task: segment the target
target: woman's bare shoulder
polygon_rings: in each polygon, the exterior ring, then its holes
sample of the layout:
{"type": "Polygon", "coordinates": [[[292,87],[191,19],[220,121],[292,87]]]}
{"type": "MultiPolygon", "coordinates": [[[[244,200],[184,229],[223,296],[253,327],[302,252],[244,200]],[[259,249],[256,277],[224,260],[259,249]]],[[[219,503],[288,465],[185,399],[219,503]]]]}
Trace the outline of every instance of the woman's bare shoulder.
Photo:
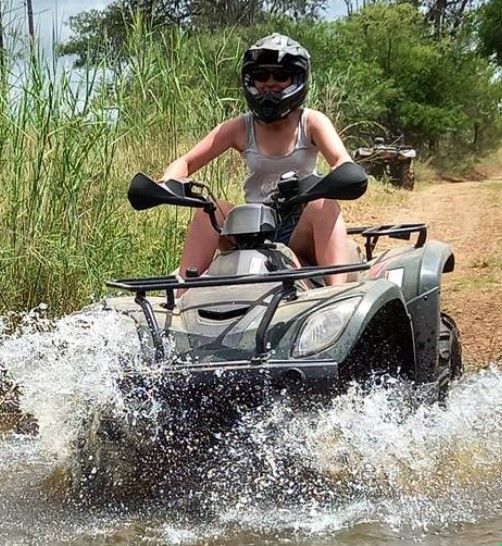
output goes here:
{"type": "Polygon", "coordinates": [[[306,121],[305,125],[306,135],[309,141],[314,145],[316,145],[316,135],[320,127],[327,122],[329,123],[329,119],[321,112],[317,110],[309,108],[304,108],[306,116],[306,121]]]}
{"type": "Polygon", "coordinates": [[[313,126],[322,123],[331,122],[328,116],[321,111],[309,108],[305,108],[307,115],[307,122],[309,126],[313,126]]]}

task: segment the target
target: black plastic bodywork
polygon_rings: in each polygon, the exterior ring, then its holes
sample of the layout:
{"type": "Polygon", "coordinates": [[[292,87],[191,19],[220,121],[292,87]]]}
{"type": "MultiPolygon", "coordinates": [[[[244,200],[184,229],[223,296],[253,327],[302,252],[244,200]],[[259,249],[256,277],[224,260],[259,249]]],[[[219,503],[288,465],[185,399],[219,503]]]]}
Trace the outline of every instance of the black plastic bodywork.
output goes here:
{"type": "Polygon", "coordinates": [[[306,203],[320,198],[346,200],[353,200],[362,196],[365,192],[367,188],[367,177],[363,170],[357,165],[351,162],[346,162],[330,172],[328,175],[322,176],[314,174],[302,179],[293,178],[279,182],[278,186],[280,193],[284,198],[287,208],[301,203],[306,203]]]}
{"type": "Polygon", "coordinates": [[[199,194],[193,192],[193,183],[188,181],[184,182],[173,180],[166,181],[163,186],[154,182],[152,179],[143,173],[137,173],[133,178],[129,187],[128,194],[128,198],[131,205],[135,210],[145,210],[163,204],[167,204],[199,208],[204,208],[209,202],[206,198],[199,194]]]}

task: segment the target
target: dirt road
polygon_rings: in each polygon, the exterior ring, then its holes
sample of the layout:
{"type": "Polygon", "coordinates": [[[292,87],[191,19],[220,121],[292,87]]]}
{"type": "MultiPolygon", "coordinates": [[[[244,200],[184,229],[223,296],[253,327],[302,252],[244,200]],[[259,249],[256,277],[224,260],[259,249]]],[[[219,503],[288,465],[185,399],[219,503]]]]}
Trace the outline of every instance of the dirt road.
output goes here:
{"type": "Polygon", "coordinates": [[[455,272],[445,275],[442,296],[445,310],[455,317],[461,331],[466,369],[476,369],[486,366],[491,362],[502,364],[502,177],[496,172],[488,180],[453,183],[449,182],[440,182],[417,187],[417,191],[411,193],[404,206],[392,213],[394,222],[425,221],[428,225],[428,237],[443,240],[452,246],[456,259],[455,272]]]}

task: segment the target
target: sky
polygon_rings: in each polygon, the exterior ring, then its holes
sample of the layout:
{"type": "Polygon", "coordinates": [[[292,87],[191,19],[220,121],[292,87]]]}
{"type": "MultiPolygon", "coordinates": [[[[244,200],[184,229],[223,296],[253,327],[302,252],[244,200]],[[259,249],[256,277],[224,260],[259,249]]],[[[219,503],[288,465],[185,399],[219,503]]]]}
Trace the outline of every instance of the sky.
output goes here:
{"type": "MultiPolygon", "coordinates": [[[[55,31],[57,41],[63,41],[68,38],[71,32],[68,26],[64,24],[68,17],[76,14],[82,11],[93,9],[101,9],[111,2],[111,0],[32,0],[34,16],[35,32],[40,39],[43,46],[49,46],[52,42],[53,31],[55,31]]],[[[26,15],[24,0],[0,0],[0,3],[6,3],[4,10],[9,14],[4,18],[10,22],[14,21],[17,26],[25,25],[26,15]]]]}

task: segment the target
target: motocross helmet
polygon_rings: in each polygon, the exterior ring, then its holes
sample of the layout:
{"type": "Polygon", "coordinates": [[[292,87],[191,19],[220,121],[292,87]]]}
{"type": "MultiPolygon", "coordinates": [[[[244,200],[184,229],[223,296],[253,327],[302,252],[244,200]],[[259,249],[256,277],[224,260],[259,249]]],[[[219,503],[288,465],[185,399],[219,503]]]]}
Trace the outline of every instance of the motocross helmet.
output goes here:
{"type": "Polygon", "coordinates": [[[304,101],[308,92],[310,69],[310,56],[307,50],[297,42],[286,36],[275,33],[260,40],[246,50],[243,58],[241,70],[241,80],[246,101],[250,110],[257,119],[266,123],[270,123],[286,117],[290,113],[300,106],[304,101]],[[280,92],[274,91],[261,93],[256,89],[254,76],[260,69],[276,67],[291,73],[291,84],[280,92]]]}

